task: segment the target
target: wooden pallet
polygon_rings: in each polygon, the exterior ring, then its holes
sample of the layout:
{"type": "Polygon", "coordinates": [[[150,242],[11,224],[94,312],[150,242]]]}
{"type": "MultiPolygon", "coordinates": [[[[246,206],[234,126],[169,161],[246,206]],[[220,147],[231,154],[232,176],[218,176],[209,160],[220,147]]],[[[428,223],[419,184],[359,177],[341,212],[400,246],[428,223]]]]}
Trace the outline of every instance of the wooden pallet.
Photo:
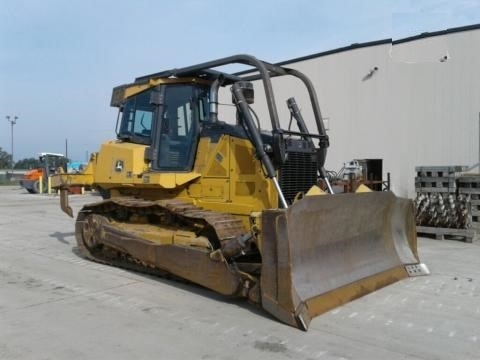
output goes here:
{"type": "Polygon", "coordinates": [[[468,168],[465,166],[456,165],[452,166],[420,166],[414,167],[418,177],[453,177],[455,172],[465,171],[468,168]]]}
{"type": "Polygon", "coordinates": [[[441,177],[437,178],[433,177],[416,177],[415,180],[415,187],[424,187],[451,188],[455,189],[456,185],[455,180],[450,178],[441,177]]]}
{"type": "Polygon", "coordinates": [[[451,193],[455,194],[456,189],[455,188],[441,187],[417,187],[416,185],[415,190],[416,192],[421,193],[444,193],[448,194],[451,193]]]}
{"type": "Polygon", "coordinates": [[[458,193],[461,194],[470,194],[472,198],[473,199],[478,198],[478,195],[480,195],[480,175],[472,174],[464,174],[466,175],[459,176],[457,179],[458,189],[458,193]],[[476,195],[475,197],[472,195],[476,195]]]}
{"type": "Polygon", "coordinates": [[[458,193],[461,194],[469,194],[480,195],[480,187],[475,187],[469,188],[463,187],[459,187],[458,189],[458,193]]]}
{"type": "Polygon", "coordinates": [[[460,183],[472,183],[476,184],[480,183],[480,175],[478,174],[464,174],[457,177],[457,178],[460,183]]]}
{"type": "Polygon", "coordinates": [[[415,177],[415,188],[416,192],[425,193],[456,193],[456,185],[455,178],[452,173],[450,176],[449,174],[441,171],[431,171],[425,172],[417,172],[418,177],[415,177]]]}
{"type": "Polygon", "coordinates": [[[429,237],[433,235],[436,239],[440,240],[449,239],[461,238],[463,240],[468,243],[472,243],[475,237],[476,233],[475,229],[463,229],[441,228],[421,226],[417,226],[416,229],[418,236],[425,236],[429,237]]]}

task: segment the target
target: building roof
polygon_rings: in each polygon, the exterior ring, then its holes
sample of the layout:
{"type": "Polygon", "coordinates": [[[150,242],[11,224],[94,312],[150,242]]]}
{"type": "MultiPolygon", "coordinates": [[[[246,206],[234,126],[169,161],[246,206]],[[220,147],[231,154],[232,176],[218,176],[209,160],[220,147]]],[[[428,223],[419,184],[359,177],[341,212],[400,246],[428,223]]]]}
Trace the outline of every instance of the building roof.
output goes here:
{"type": "Polygon", "coordinates": [[[380,40],[362,43],[354,43],[348,46],[304,56],[291,59],[280,62],[275,64],[281,66],[289,64],[312,59],[333,54],[357,49],[362,48],[375,46],[388,44],[392,44],[394,45],[427,38],[432,37],[467,31],[476,30],[480,29],[480,24],[476,24],[472,25],[466,26],[461,27],[451,28],[444,30],[432,32],[425,32],[418,35],[412,36],[405,38],[396,40],[390,39],[392,38],[380,40]]]}
{"type": "Polygon", "coordinates": [[[411,36],[406,38],[395,40],[391,43],[396,44],[404,43],[421,39],[437,36],[445,35],[454,33],[467,31],[476,30],[480,29],[480,24],[473,24],[475,25],[470,25],[461,27],[451,28],[444,30],[432,32],[424,32],[418,35],[411,36]]]}

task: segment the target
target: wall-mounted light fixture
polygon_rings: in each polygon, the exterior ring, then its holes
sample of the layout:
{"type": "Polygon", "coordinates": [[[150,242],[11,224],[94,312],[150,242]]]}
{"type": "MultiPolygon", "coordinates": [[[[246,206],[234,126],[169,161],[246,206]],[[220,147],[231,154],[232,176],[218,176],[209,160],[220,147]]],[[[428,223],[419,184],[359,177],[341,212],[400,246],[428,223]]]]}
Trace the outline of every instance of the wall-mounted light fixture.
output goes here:
{"type": "Polygon", "coordinates": [[[362,81],[365,81],[371,78],[371,77],[380,69],[376,66],[369,70],[369,71],[362,79],[362,81]]]}
{"type": "Polygon", "coordinates": [[[323,123],[326,131],[329,131],[330,129],[330,118],[328,117],[322,117],[323,123]]]}

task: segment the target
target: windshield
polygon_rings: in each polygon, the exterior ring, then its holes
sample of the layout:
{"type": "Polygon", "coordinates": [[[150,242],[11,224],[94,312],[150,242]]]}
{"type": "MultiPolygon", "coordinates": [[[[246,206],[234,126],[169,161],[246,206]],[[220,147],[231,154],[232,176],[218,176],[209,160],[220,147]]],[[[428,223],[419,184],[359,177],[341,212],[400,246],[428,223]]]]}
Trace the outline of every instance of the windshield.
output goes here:
{"type": "Polygon", "coordinates": [[[122,119],[118,136],[121,139],[127,139],[132,142],[144,144],[151,144],[151,139],[152,121],[155,108],[154,105],[150,104],[150,100],[151,90],[148,90],[137,95],[129,99],[124,106],[122,119]]]}
{"type": "Polygon", "coordinates": [[[170,171],[187,171],[191,169],[193,165],[199,131],[199,122],[208,120],[208,88],[195,85],[171,85],[166,87],[165,92],[165,100],[162,114],[158,140],[158,153],[157,162],[154,167],[159,170],[170,171]]]}

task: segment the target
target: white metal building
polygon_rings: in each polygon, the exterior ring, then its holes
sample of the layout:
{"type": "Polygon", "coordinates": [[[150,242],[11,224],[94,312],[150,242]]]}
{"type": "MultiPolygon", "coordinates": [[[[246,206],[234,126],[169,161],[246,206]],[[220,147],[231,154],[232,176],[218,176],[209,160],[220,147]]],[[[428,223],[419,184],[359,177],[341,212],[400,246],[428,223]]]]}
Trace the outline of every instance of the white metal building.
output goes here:
{"type": "MultiPolygon", "coordinates": [[[[355,159],[382,158],[385,178],[387,171],[391,173],[392,189],[397,195],[414,197],[415,166],[448,165],[471,165],[480,161],[480,24],[430,33],[393,41],[389,39],[349,46],[334,50],[285,61],[281,65],[297,69],[307,74],[314,83],[330,138],[330,145],[326,165],[327,170],[339,170],[344,162],[355,159]]],[[[315,129],[305,92],[300,92],[302,86],[293,79],[274,79],[274,84],[282,81],[281,86],[275,86],[277,104],[283,125],[287,126],[290,115],[284,101],[291,96],[295,97],[309,126],[315,129]]],[[[261,94],[263,90],[256,87],[256,103],[253,108],[260,114],[266,114],[261,94]]],[[[268,128],[267,122],[261,125],[268,128]]]]}

